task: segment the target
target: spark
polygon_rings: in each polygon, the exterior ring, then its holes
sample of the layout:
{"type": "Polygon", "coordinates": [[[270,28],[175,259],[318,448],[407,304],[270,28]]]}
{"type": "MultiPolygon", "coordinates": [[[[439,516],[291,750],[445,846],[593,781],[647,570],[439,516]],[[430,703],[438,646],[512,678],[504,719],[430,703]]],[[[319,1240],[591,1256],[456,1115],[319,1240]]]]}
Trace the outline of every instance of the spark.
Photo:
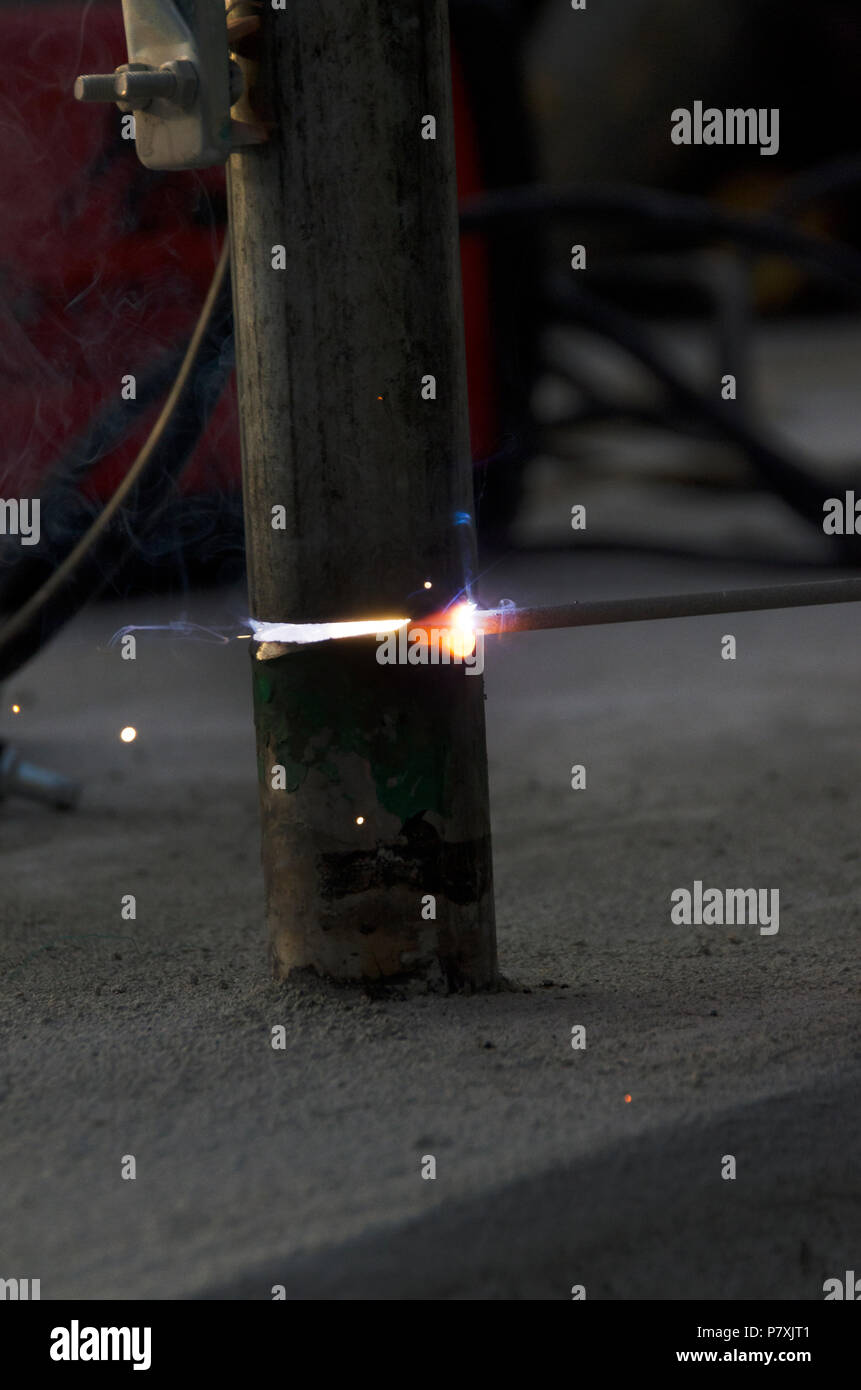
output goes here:
{"type": "Polygon", "coordinates": [[[126,743],[131,743],[137,738],[137,730],[131,726],[127,726],[120,732],[120,739],[126,743]]]}
{"type": "Polygon", "coordinates": [[[11,712],[16,715],[20,713],[20,704],[13,704],[11,707],[11,712]]]}
{"type": "Polygon", "coordinates": [[[357,816],[355,824],[359,825],[363,825],[365,818],[362,816],[357,816]]]}
{"type": "Polygon", "coordinates": [[[428,590],[432,588],[432,581],[426,580],[423,585],[424,589],[428,590]]]}
{"type": "Polygon", "coordinates": [[[630,1093],[626,1093],[624,1097],[625,1103],[630,1103],[632,1099],[632,1097],[630,1093]]]}
{"type": "Polygon", "coordinates": [[[458,605],[451,611],[449,619],[450,624],[446,640],[452,655],[462,659],[471,655],[476,648],[476,639],[474,622],[475,604],[470,601],[458,605]]]}
{"type": "Polygon", "coordinates": [[[257,622],[249,619],[255,641],[259,643],[293,643],[306,644],[341,638],[380,634],[399,630],[410,622],[409,618],[384,617],[379,619],[302,624],[257,622]]]}

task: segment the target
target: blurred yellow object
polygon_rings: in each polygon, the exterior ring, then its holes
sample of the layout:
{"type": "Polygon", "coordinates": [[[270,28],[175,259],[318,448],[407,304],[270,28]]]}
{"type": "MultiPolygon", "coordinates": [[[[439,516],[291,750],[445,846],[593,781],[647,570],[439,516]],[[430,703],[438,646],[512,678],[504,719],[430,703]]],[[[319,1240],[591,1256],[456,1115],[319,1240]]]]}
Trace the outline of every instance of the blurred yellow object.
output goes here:
{"type": "MultiPolygon", "coordinates": [[[[729,211],[752,214],[767,214],[786,184],[786,174],[750,171],[733,175],[721,182],[713,192],[714,200],[729,211]]],[[[807,281],[806,274],[785,257],[767,255],[756,258],[753,275],[753,290],[755,306],[760,311],[776,310],[789,305],[807,281]]],[[[823,208],[811,204],[792,222],[797,229],[811,235],[827,238],[831,230],[827,213],[823,208]]]]}

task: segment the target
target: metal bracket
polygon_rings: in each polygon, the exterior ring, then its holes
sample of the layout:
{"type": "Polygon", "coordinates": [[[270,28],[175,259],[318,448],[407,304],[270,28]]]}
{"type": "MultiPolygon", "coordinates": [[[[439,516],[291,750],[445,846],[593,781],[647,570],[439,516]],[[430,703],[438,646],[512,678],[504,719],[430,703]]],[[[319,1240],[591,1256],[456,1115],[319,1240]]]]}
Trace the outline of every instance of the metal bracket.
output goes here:
{"type": "Polygon", "coordinates": [[[122,0],[129,61],[113,73],[78,76],[73,92],[79,101],[113,101],[125,112],[134,111],[137,153],[142,163],[150,169],[170,170],[205,167],[225,163],[235,142],[230,109],[241,93],[241,74],[228,55],[228,27],[223,0],[122,0]]]}

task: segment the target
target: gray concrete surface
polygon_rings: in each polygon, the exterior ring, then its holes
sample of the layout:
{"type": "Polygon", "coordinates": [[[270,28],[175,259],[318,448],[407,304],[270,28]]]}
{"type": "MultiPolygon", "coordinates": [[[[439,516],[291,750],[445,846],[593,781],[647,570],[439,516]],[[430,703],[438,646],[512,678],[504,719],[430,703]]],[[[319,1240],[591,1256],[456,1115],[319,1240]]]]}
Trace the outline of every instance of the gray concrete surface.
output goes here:
{"type": "MultiPolygon", "coordinates": [[[[142,632],[134,664],[106,646],[116,627],[177,619],[183,605],[162,599],[92,607],[4,692],[0,729],[33,758],[87,778],[82,808],[65,816],[10,802],[0,806],[0,1276],[41,1278],[43,1298],[267,1297],[276,1282],[292,1297],[567,1298],[577,1282],[594,1298],[822,1298],[822,1280],[859,1265],[858,1054],[859,787],[858,610],[851,606],[488,639],[487,700],[500,961],[510,987],[490,997],[377,998],[308,981],[279,986],[268,979],[264,947],[247,643],[214,644],[142,632]],[[708,885],[779,888],[780,932],[768,938],[752,927],[682,927],[669,922],[669,893],[700,878],[708,885]],[[569,789],[572,763],[587,765],[587,791],[569,789]],[[720,660],[720,636],[737,635],[738,660],[720,660]],[[137,895],[137,921],[121,921],[120,897],[137,895]],[[437,1180],[420,1179],[420,1155],[437,1156],[437,1180]],[[587,1026],[586,1052],[571,1050],[572,1025],[587,1026]],[[720,1179],[721,1157],[736,1155],[737,1181],[720,1179]],[[136,1155],[137,1180],[121,1181],[122,1155],[136,1155]],[[271,1050],[272,1025],[287,1027],[287,1050],[271,1050]],[[140,732],[131,746],[117,740],[126,723],[140,732]]],[[[484,598],[531,602],[714,587],[783,575],[661,561],[557,555],[504,560],[484,579],[484,598]]],[[[184,610],[193,621],[230,624],[243,610],[241,593],[191,595],[184,610]]]]}

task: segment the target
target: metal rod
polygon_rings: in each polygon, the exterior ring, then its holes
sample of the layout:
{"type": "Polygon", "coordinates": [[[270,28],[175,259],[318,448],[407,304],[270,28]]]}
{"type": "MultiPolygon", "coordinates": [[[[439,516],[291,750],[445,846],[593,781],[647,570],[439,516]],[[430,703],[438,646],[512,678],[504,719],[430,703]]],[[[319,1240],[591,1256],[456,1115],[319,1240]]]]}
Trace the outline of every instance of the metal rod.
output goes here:
{"type": "MultiPolygon", "coordinates": [[[[840,580],[674,595],[589,601],[558,606],[475,610],[472,615],[473,626],[487,635],[511,632],[589,626],[638,621],[649,621],[727,613],[770,610],[861,601],[861,577],[840,580]]],[[[425,628],[431,625],[432,619],[410,625],[425,628]]],[[[444,613],[432,621],[445,626],[444,613]]]]}

